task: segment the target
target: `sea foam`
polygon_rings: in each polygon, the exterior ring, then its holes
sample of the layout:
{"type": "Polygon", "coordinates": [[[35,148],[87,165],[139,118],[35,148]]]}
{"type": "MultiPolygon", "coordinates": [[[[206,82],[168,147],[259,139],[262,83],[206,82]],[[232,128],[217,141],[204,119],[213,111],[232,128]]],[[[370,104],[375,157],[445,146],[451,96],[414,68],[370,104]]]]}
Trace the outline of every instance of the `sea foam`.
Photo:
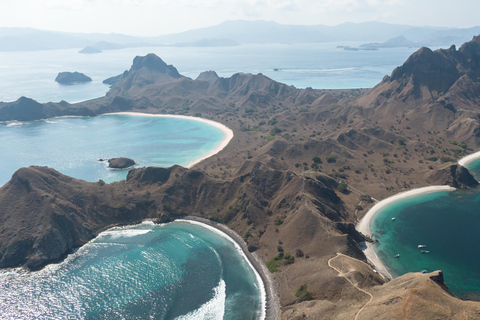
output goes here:
{"type": "Polygon", "coordinates": [[[225,312],[226,294],[226,285],[224,280],[220,280],[218,286],[214,288],[214,295],[212,299],[205,303],[197,309],[183,316],[178,317],[177,320],[194,320],[198,319],[213,320],[222,320],[224,316],[225,312]]]}

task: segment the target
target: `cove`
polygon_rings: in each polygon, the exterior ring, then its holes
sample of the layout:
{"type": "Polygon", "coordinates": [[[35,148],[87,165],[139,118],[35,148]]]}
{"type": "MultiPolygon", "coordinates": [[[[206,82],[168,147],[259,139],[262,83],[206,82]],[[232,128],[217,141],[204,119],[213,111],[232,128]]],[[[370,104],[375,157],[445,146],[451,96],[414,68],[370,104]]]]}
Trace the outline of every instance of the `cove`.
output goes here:
{"type": "Polygon", "coordinates": [[[146,222],[139,225],[107,230],[58,264],[52,264],[37,272],[3,271],[0,275],[0,314],[2,318],[31,319],[67,318],[72,319],[212,319],[257,319],[262,313],[262,294],[256,276],[243,255],[239,253],[233,243],[224,237],[200,225],[186,222],[176,222],[160,225],[146,222]]]}
{"type": "MultiPolygon", "coordinates": [[[[409,272],[413,272],[443,270],[445,281],[452,292],[460,298],[480,301],[480,257],[478,253],[480,249],[480,190],[478,188],[466,190],[444,191],[422,194],[401,199],[387,205],[377,212],[370,223],[370,231],[373,238],[380,242],[373,245],[375,251],[393,278],[409,272]],[[426,245],[425,248],[418,248],[418,245],[426,245]],[[421,253],[422,249],[430,253],[421,253]],[[401,257],[395,258],[396,253],[401,257]]],[[[480,160],[470,162],[467,166],[475,176],[479,177],[480,160]]]]}
{"type": "Polygon", "coordinates": [[[199,119],[175,116],[170,117],[140,114],[109,114],[96,117],[64,117],[28,122],[0,122],[0,145],[2,149],[0,179],[0,185],[4,185],[18,168],[33,165],[48,166],[70,176],[92,182],[101,179],[108,183],[125,179],[129,170],[108,170],[106,164],[97,160],[118,157],[126,157],[134,159],[141,166],[154,166],[167,167],[177,164],[187,167],[198,160],[216,153],[226,145],[232,137],[231,130],[219,124],[199,119]]]}

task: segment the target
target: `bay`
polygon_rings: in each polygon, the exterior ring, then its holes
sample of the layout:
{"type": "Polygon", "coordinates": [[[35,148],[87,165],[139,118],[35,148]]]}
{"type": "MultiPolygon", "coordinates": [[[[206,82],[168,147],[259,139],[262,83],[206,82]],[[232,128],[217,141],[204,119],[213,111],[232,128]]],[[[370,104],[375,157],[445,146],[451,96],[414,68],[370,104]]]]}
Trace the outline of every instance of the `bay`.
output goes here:
{"type": "Polygon", "coordinates": [[[221,130],[207,123],[190,119],[124,115],[113,114],[94,117],[66,117],[28,122],[0,122],[0,148],[2,156],[0,160],[0,185],[4,185],[19,168],[34,165],[51,167],[66,175],[92,182],[102,179],[108,183],[125,179],[129,170],[107,170],[107,164],[97,160],[118,157],[132,158],[140,166],[152,166],[169,167],[175,164],[186,166],[193,161],[206,155],[217,148],[225,135],[221,130]]]}
{"type": "MultiPolygon", "coordinates": [[[[419,272],[423,270],[430,272],[442,270],[449,289],[460,298],[480,301],[480,257],[478,253],[480,249],[480,190],[478,188],[468,190],[442,191],[409,197],[394,202],[381,209],[373,218],[371,224],[372,237],[380,242],[373,247],[393,278],[409,272],[419,272]],[[427,250],[429,254],[422,254],[420,250],[427,250]],[[425,248],[418,248],[418,245],[425,245],[425,248]],[[400,257],[394,258],[397,253],[400,257]],[[390,220],[395,216],[395,221],[390,220]]],[[[469,168],[480,168],[480,161],[477,160],[466,166],[469,168]]],[[[476,170],[471,171],[478,174],[476,170]]]]}
{"type": "Polygon", "coordinates": [[[109,229],[71,255],[62,263],[50,265],[37,272],[4,271],[0,273],[0,318],[5,319],[171,319],[191,320],[196,319],[257,319],[261,312],[262,298],[256,276],[246,261],[229,240],[201,226],[183,222],[175,222],[164,225],[156,225],[147,222],[140,225],[109,229]]]}

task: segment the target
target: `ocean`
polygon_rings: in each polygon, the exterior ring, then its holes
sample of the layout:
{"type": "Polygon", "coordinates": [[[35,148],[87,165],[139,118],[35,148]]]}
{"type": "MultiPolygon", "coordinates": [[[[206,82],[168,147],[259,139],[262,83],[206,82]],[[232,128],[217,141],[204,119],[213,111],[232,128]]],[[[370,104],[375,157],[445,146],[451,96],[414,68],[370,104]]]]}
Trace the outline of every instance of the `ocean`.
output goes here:
{"type": "Polygon", "coordinates": [[[376,51],[347,51],[336,47],[340,45],[358,46],[363,43],[342,43],[278,44],[251,44],[234,47],[192,48],[159,47],[145,48],[131,48],[107,51],[97,54],[79,54],[77,49],[28,52],[0,52],[0,101],[15,101],[21,96],[32,98],[40,102],[57,102],[63,100],[70,102],[76,102],[103,96],[110,87],[101,82],[112,76],[118,75],[129,69],[135,56],[155,53],[167,63],[176,67],[181,74],[194,79],[203,71],[214,70],[219,76],[228,77],[239,72],[256,74],[261,73],[277,81],[301,88],[310,87],[318,89],[367,88],[375,86],[386,75],[390,75],[394,68],[402,64],[417,48],[389,48],[376,51]],[[53,82],[56,76],[61,71],[81,72],[92,78],[93,82],[67,86],[53,82]]]}
{"type": "Polygon", "coordinates": [[[261,315],[262,297],[256,275],[231,241],[201,226],[185,222],[175,222],[164,225],[145,223],[134,226],[109,229],[58,264],[52,264],[39,271],[33,272],[12,271],[0,272],[0,319],[172,319],[185,320],[256,319],[261,315]]]}
{"type": "MultiPolygon", "coordinates": [[[[381,209],[372,219],[370,228],[373,238],[380,242],[373,247],[391,275],[395,278],[408,272],[419,272],[423,270],[430,272],[438,270],[443,270],[445,280],[451,292],[463,299],[480,301],[480,254],[480,243],[477,238],[480,233],[480,189],[442,191],[414,196],[396,201],[381,209]],[[421,254],[421,249],[430,252],[421,254]],[[418,249],[418,245],[426,246],[418,249]],[[396,253],[401,257],[395,258],[396,253]],[[395,216],[395,221],[390,220],[395,216]]],[[[476,177],[480,177],[480,160],[470,162],[467,166],[476,177]]]]}

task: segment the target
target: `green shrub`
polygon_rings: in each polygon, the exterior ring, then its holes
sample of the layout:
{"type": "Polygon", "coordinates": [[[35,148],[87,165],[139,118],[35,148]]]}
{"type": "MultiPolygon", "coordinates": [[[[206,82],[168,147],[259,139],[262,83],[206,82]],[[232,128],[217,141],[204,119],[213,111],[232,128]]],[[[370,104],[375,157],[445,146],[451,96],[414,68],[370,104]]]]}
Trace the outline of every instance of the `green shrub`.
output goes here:
{"type": "Polygon", "coordinates": [[[346,193],[348,190],[348,185],[345,183],[342,182],[337,185],[337,190],[343,193],[346,193]]]}
{"type": "Polygon", "coordinates": [[[316,156],[312,158],[312,160],[314,163],[321,164],[323,163],[320,157],[316,156]]]}
{"type": "Polygon", "coordinates": [[[336,161],[336,157],[332,156],[330,157],[326,157],[326,161],[329,163],[335,163],[336,161]]]}

